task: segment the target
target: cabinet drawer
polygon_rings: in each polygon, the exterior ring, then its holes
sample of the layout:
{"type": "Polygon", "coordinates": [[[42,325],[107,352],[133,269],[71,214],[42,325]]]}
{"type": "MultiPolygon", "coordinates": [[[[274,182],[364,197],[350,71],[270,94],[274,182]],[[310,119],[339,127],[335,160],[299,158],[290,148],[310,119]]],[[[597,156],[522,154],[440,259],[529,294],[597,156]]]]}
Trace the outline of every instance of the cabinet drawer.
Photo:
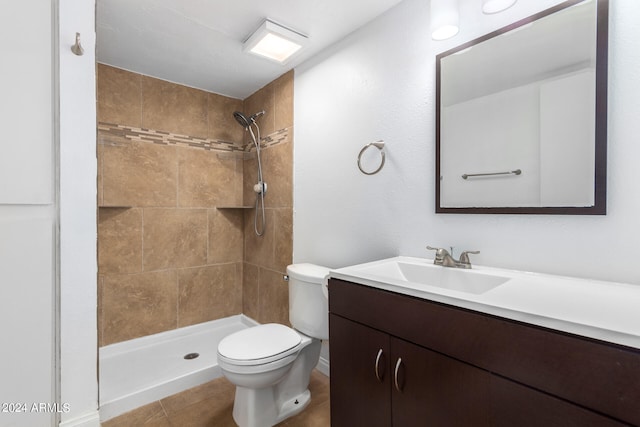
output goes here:
{"type": "Polygon", "coordinates": [[[526,385],[635,425],[640,424],[640,351],[633,349],[576,336],[451,306],[398,294],[331,278],[329,286],[329,308],[331,312],[367,325],[526,385]]]}

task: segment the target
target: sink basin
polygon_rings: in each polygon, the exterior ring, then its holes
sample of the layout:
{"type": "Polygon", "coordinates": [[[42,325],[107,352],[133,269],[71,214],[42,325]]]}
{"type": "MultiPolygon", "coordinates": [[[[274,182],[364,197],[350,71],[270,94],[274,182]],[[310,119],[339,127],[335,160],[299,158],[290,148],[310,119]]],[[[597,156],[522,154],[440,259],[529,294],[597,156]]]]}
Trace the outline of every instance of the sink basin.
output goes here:
{"type": "MultiPolygon", "coordinates": [[[[507,282],[511,278],[476,271],[444,267],[425,262],[407,262],[399,260],[388,260],[383,262],[373,263],[361,266],[358,271],[364,274],[376,276],[402,286],[404,282],[408,285],[414,284],[432,286],[444,289],[476,294],[482,294],[507,282]]],[[[414,288],[417,286],[408,286],[414,288]]]]}

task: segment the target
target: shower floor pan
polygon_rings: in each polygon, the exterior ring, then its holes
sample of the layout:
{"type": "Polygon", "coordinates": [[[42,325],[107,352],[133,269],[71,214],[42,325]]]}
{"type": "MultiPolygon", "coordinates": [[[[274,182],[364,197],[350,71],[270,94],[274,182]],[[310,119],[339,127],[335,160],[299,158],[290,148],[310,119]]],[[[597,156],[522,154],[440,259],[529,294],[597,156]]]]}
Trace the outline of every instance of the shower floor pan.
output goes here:
{"type": "Polygon", "coordinates": [[[101,347],[99,353],[100,418],[103,422],[131,410],[222,376],[217,360],[217,346],[221,339],[232,333],[258,324],[242,314],[221,319],[101,347]],[[187,354],[193,357],[193,353],[198,353],[197,357],[184,359],[187,354]]]}

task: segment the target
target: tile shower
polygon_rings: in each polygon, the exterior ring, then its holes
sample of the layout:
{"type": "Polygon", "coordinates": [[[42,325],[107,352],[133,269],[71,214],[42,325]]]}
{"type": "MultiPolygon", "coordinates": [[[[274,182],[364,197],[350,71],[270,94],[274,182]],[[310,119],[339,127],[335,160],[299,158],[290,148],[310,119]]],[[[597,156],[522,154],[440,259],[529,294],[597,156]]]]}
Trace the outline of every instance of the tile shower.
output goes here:
{"type": "Polygon", "coordinates": [[[259,322],[278,322],[288,324],[288,294],[282,278],[292,254],[293,71],[285,74],[243,101],[99,64],[97,72],[98,100],[98,295],[99,346],[104,346],[243,313],[259,322]],[[264,236],[258,238],[253,231],[253,210],[254,198],[252,187],[256,180],[256,160],[244,131],[234,120],[232,114],[235,110],[249,112],[266,110],[267,114],[259,119],[262,137],[264,177],[269,186],[265,199],[267,228],[264,236]]]}

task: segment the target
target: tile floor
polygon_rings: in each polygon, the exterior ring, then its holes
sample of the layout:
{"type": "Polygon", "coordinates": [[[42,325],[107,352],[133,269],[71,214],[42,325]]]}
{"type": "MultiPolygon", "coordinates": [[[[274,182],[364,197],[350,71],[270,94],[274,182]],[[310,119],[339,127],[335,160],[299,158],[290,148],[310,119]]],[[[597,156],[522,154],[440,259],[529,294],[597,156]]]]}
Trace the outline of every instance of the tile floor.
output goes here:
{"type": "MultiPolygon", "coordinates": [[[[103,423],[101,427],[237,427],[232,417],[232,411],[235,387],[223,377],[213,381],[171,396],[132,411],[103,423]]],[[[310,405],[299,414],[278,424],[278,427],[330,427],[329,392],[329,378],[315,370],[312,374],[309,388],[312,396],[310,405]]]]}

